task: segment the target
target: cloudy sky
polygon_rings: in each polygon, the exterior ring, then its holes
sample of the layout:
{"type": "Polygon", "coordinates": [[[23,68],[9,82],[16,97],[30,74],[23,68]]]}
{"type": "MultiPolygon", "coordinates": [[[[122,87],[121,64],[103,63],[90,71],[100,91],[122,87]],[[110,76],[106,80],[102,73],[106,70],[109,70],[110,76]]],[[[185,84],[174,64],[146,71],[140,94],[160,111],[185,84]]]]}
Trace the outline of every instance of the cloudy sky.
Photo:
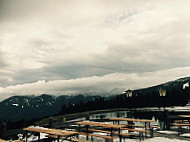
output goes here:
{"type": "Polygon", "coordinates": [[[190,1],[182,0],[161,0],[159,1],[147,0],[51,0],[0,0],[0,100],[13,95],[40,94],[44,93],[57,95],[64,94],[89,93],[104,93],[117,92],[121,93],[127,89],[134,89],[146,87],[162,83],[182,77],[190,76],[190,63],[189,59],[190,55],[190,8],[189,10],[190,1]]]}

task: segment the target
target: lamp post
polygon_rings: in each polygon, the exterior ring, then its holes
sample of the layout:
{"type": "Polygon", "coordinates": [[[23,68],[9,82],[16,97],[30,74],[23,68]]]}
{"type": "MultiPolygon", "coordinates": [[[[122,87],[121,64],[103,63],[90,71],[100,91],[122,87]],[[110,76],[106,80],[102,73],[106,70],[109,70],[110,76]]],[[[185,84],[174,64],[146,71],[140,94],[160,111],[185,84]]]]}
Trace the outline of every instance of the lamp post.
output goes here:
{"type": "Polygon", "coordinates": [[[125,91],[126,93],[127,98],[133,97],[132,96],[132,90],[128,89],[130,90],[125,91]]]}
{"type": "Polygon", "coordinates": [[[164,107],[163,105],[165,111],[165,103],[166,91],[165,89],[159,89],[159,94],[161,98],[165,98],[161,101],[164,101],[164,105],[163,103],[164,107]]]}
{"type": "Polygon", "coordinates": [[[165,99],[166,95],[166,90],[164,89],[159,89],[159,93],[161,98],[163,98],[162,101],[164,101],[163,108],[164,106],[164,113],[165,121],[165,125],[167,130],[170,130],[170,124],[169,113],[165,108],[166,100],[165,102],[166,97],[165,99]]]}
{"type": "Polygon", "coordinates": [[[129,106],[130,108],[131,106],[131,101],[130,101],[132,98],[132,90],[128,89],[130,90],[125,91],[126,97],[127,97],[129,101],[128,100],[129,106]]]}

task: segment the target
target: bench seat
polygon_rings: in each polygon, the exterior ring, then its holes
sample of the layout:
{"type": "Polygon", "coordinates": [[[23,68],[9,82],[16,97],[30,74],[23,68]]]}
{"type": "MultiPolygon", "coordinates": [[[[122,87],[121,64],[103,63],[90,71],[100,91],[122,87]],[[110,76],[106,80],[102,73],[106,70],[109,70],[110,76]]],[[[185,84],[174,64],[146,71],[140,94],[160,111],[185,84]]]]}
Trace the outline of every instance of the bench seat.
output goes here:
{"type": "Polygon", "coordinates": [[[125,128],[121,128],[121,130],[126,130],[135,132],[146,133],[149,131],[147,130],[135,129],[125,128]]]}
{"type": "Polygon", "coordinates": [[[88,136],[97,137],[109,140],[113,140],[118,138],[116,137],[103,135],[99,135],[97,134],[87,133],[79,132],[79,135],[84,135],[88,136]]]}
{"type": "MultiPolygon", "coordinates": [[[[88,129],[88,131],[95,132],[100,132],[110,134],[112,133],[109,131],[100,130],[96,129],[88,129]]],[[[124,137],[129,136],[132,134],[124,133],[120,133],[120,134],[117,132],[113,132],[113,135],[119,135],[124,137]]]]}

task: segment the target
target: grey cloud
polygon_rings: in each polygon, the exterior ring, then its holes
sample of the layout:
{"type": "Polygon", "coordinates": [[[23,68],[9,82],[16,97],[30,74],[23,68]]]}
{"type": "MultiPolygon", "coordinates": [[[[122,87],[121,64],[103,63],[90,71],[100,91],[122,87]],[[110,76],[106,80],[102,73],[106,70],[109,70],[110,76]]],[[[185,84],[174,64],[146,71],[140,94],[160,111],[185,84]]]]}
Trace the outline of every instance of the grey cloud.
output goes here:
{"type": "MultiPolygon", "coordinates": [[[[0,50],[0,70],[6,67],[7,65],[4,57],[6,57],[4,55],[0,50]]],[[[1,47],[1,43],[0,45],[1,47]]]]}
{"type": "MultiPolygon", "coordinates": [[[[180,68],[184,72],[190,63],[188,59],[190,55],[189,44],[190,39],[189,37],[190,29],[189,25],[190,21],[187,17],[190,16],[189,10],[184,11],[178,6],[178,2],[171,5],[171,2],[166,3],[145,1],[147,2],[114,1],[88,2],[61,1],[57,0],[53,1],[47,0],[32,1],[26,0],[16,0],[12,1],[6,0],[0,0],[0,21],[5,23],[0,25],[4,37],[0,39],[2,44],[2,54],[0,51],[0,82],[3,87],[7,86],[6,91],[12,90],[8,86],[14,85],[13,89],[21,87],[17,85],[26,86],[17,92],[27,93],[24,89],[31,85],[35,88],[34,84],[39,85],[59,85],[59,80],[62,80],[61,85],[69,84],[68,86],[56,88],[52,88],[52,90],[46,90],[52,92],[58,90],[64,92],[64,89],[69,92],[73,90],[82,92],[88,90],[103,90],[108,86],[110,90],[116,88],[125,88],[125,86],[136,87],[143,87],[145,81],[149,85],[170,79],[173,77],[180,76],[180,71],[175,71],[176,68],[180,68]],[[11,73],[2,73],[1,69],[10,70],[11,73]],[[151,11],[146,4],[153,5],[151,11]],[[86,82],[91,82],[90,87],[86,82]],[[171,77],[166,77],[172,73],[171,77]],[[46,80],[41,82],[38,80],[46,80]],[[167,73],[168,69],[171,72],[167,73]]],[[[188,75],[188,71],[181,75],[188,75]]]]}
{"type": "Polygon", "coordinates": [[[12,76],[13,80],[15,81],[14,83],[15,85],[18,84],[30,83],[35,82],[39,80],[47,80],[45,81],[57,80],[66,79],[66,80],[70,79],[74,79],[86,77],[97,76],[103,76],[107,74],[113,73],[113,71],[106,69],[94,66],[80,64],[76,64],[66,65],[62,64],[64,65],[54,65],[38,69],[28,70],[23,70],[18,72],[12,76]]]}

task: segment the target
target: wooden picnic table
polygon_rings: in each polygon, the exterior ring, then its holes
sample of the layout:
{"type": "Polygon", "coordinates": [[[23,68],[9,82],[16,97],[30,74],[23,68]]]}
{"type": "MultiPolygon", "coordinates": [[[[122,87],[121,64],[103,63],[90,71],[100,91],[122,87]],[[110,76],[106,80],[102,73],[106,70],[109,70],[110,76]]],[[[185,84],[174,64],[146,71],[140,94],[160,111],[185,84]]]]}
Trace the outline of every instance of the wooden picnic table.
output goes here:
{"type": "MultiPolygon", "coordinates": [[[[123,127],[125,127],[125,125],[121,125],[111,124],[105,123],[93,122],[87,121],[83,121],[82,122],[78,122],[74,123],[79,125],[79,132],[80,130],[80,125],[86,125],[86,132],[88,132],[89,125],[90,126],[94,126],[106,128],[110,129],[110,135],[113,136],[113,131],[114,129],[118,130],[118,134],[120,139],[120,142],[121,142],[120,128],[121,129],[123,127]]],[[[88,141],[88,136],[87,139],[88,141]]]]}
{"type": "Polygon", "coordinates": [[[190,115],[178,115],[179,117],[186,118],[190,118],[190,115]]]}
{"type": "Polygon", "coordinates": [[[0,139],[0,142],[6,142],[6,140],[0,139]]]}
{"type": "Polygon", "coordinates": [[[91,126],[89,125],[95,126],[99,126],[105,128],[109,128],[118,129],[122,127],[125,127],[125,125],[121,125],[111,124],[105,123],[93,122],[84,121],[80,122],[76,122],[75,124],[86,125],[91,126]]]}
{"type": "MultiPolygon", "coordinates": [[[[145,132],[147,129],[147,122],[148,124],[149,130],[151,130],[153,132],[153,131],[150,124],[152,122],[156,122],[154,120],[142,119],[138,119],[124,118],[111,118],[108,120],[112,120],[114,123],[114,121],[118,122],[118,125],[120,121],[133,122],[144,122],[144,124],[145,132]]],[[[147,137],[147,133],[145,133],[146,138],[147,137]]],[[[151,134],[153,135],[153,133],[151,134]]]]}
{"type": "MultiPolygon", "coordinates": [[[[33,132],[39,133],[39,135],[38,139],[40,139],[40,133],[44,133],[52,135],[55,135],[59,138],[57,138],[59,142],[60,137],[63,137],[61,136],[66,137],[70,137],[76,135],[78,135],[78,133],[73,131],[69,131],[57,129],[52,129],[40,127],[27,127],[29,128],[25,128],[22,130],[33,132]]],[[[26,142],[27,142],[27,135],[26,137],[26,142]]]]}

